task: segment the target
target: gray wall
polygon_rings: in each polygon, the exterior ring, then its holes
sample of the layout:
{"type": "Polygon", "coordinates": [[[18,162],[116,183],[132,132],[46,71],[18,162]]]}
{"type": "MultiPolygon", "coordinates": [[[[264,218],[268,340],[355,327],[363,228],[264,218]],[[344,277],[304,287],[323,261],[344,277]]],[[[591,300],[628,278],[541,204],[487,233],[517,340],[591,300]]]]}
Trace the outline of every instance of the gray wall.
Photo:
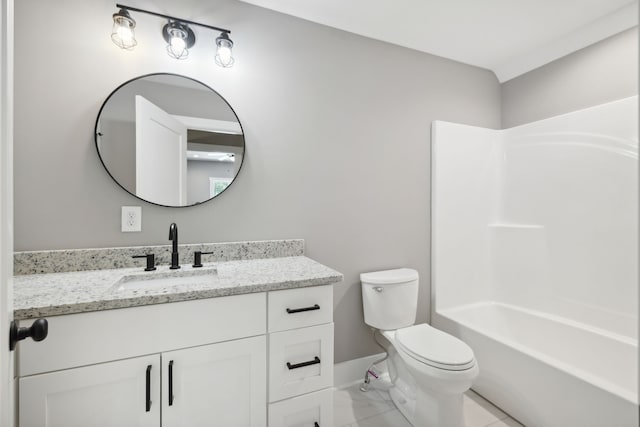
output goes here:
{"type": "Polygon", "coordinates": [[[28,0],[15,2],[15,250],[29,250],[165,244],[169,223],[178,222],[182,243],[295,238],[305,238],[307,255],[345,274],[345,282],[334,287],[336,362],[379,352],[362,320],[359,272],[405,266],[417,268],[421,276],[418,321],[429,319],[430,125],[436,119],[500,128],[500,86],[492,72],[354,35],[231,0],[135,1],[135,6],[232,29],[237,64],[231,69],[218,68],[213,61],[213,38],[218,35],[196,29],[199,41],[185,62],[168,58],[160,32],[163,23],[156,18],[136,13],[138,47],[132,52],[120,50],[110,40],[114,2],[103,0],[68,0],[61,2],[28,0]],[[234,108],[244,128],[247,152],[243,167],[232,187],[210,202],[191,208],[162,208],[137,200],[115,184],[100,164],[93,142],[93,125],[102,102],[117,85],[136,76],[155,72],[173,72],[193,77],[216,89],[234,108]],[[120,233],[120,206],[142,205],[142,233],[120,233]]]}
{"type": "Polygon", "coordinates": [[[507,128],[635,95],[638,93],[638,27],[634,27],[513,79],[502,84],[502,127],[507,128]]]}

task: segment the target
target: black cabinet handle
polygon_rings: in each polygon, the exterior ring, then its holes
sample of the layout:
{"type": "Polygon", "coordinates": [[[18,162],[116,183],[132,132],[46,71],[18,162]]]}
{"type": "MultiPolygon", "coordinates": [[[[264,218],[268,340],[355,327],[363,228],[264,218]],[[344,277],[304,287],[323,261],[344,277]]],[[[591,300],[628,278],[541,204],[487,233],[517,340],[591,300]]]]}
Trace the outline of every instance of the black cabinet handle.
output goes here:
{"type": "Polygon", "coordinates": [[[320,306],[317,304],[312,305],[314,306],[308,307],[295,309],[291,309],[287,308],[286,311],[289,315],[290,314],[309,311],[318,310],[320,309],[320,306]]]}
{"type": "Polygon", "coordinates": [[[321,363],[320,359],[317,356],[313,359],[315,360],[300,363],[296,364],[292,364],[288,362],[286,364],[289,370],[300,368],[317,364],[321,363]]]}
{"type": "Polygon", "coordinates": [[[150,412],[151,407],[152,403],[151,398],[151,373],[152,365],[148,365],[146,369],[146,412],[150,412]]]}
{"type": "Polygon", "coordinates": [[[317,423],[319,422],[314,422],[314,427],[319,427],[321,426],[317,423]]]}
{"type": "Polygon", "coordinates": [[[168,385],[169,389],[168,393],[169,395],[168,401],[169,407],[173,405],[174,398],[173,393],[173,366],[174,362],[172,359],[169,363],[169,369],[168,367],[169,373],[168,385]]]}
{"type": "Polygon", "coordinates": [[[30,327],[20,327],[19,329],[17,322],[11,320],[9,338],[9,347],[10,351],[14,350],[18,341],[24,340],[25,338],[30,337],[37,342],[44,340],[48,334],[48,320],[40,318],[34,321],[30,327]]]}

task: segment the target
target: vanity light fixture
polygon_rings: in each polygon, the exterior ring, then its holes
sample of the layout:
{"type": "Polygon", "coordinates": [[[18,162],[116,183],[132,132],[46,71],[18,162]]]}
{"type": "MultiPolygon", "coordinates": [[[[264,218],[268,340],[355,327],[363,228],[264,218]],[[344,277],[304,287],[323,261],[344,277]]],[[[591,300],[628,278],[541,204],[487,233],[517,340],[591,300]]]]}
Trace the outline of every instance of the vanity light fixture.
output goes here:
{"type": "Polygon", "coordinates": [[[121,8],[118,13],[113,14],[113,20],[114,22],[111,36],[113,43],[123,49],[131,50],[136,46],[137,42],[134,35],[134,30],[136,23],[131,17],[127,10],[121,8]]]}
{"type": "Polygon", "coordinates": [[[230,30],[199,23],[192,21],[124,5],[116,4],[119,9],[118,13],[113,14],[114,25],[111,37],[113,42],[120,48],[130,50],[137,45],[133,30],[136,24],[135,20],[130,15],[129,11],[144,13],[167,19],[167,23],[162,30],[162,35],[167,43],[167,54],[176,59],[187,59],[190,49],[195,43],[196,39],[195,34],[189,25],[193,25],[221,32],[220,36],[216,38],[216,50],[215,61],[217,65],[225,68],[232,67],[234,60],[232,53],[233,41],[229,38],[230,30]]]}
{"type": "Polygon", "coordinates": [[[222,32],[220,36],[216,38],[216,44],[217,48],[216,52],[215,59],[216,64],[222,67],[227,68],[233,66],[234,60],[232,53],[233,42],[228,36],[228,32],[222,32]]]}
{"type": "Polygon", "coordinates": [[[188,25],[175,21],[171,21],[163,27],[163,36],[167,43],[167,53],[172,57],[176,59],[186,59],[188,55],[188,49],[194,45],[195,41],[195,35],[188,25]]]}

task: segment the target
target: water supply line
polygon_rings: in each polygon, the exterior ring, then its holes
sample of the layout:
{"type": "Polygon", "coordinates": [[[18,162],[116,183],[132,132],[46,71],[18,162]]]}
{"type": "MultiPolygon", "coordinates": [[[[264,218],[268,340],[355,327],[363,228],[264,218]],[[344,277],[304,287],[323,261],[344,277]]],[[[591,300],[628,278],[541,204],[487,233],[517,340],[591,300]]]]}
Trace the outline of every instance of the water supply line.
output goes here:
{"type": "Polygon", "coordinates": [[[389,355],[386,349],[377,339],[376,334],[380,331],[375,328],[371,328],[373,332],[373,338],[376,344],[381,348],[382,348],[385,354],[382,358],[373,362],[369,367],[365,373],[364,381],[359,389],[363,392],[369,392],[369,385],[371,380],[370,375],[377,379],[378,379],[378,374],[373,370],[376,365],[386,360],[389,355]]]}

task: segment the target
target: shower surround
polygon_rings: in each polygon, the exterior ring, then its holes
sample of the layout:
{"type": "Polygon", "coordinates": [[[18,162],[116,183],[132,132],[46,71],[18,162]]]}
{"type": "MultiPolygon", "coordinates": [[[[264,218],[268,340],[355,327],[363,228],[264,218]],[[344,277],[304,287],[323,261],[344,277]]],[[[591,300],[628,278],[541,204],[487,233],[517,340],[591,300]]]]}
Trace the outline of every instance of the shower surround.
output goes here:
{"type": "Polygon", "coordinates": [[[467,342],[474,349],[481,373],[472,388],[529,427],[604,426],[638,426],[638,343],[638,96],[503,130],[493,130],[444,122],[432,123],[432,280],[433,324],[467,342]]]}

